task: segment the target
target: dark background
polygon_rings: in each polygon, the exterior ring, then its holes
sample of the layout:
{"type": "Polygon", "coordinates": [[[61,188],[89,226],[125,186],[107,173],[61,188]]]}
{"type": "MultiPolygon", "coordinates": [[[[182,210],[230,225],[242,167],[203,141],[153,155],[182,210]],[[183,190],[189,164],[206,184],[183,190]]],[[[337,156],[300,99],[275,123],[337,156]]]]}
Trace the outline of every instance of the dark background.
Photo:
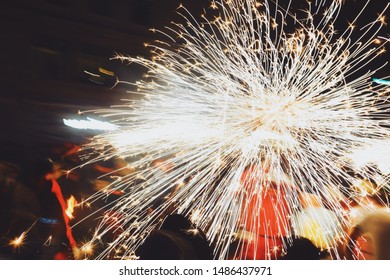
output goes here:
{"type": "MultiPolygon", "coordinates": [[[[99,0],[20,0],[3,2],[0,11],[0,64],[0,136],[0,159],[25,161],[45,152],[48,147],[69,141],[78,142],[83,141],[85,133],[67,128],[62,124],[62,118],[76,116],[78,111],[100,108],[119,103],[120,98],[127,97],[126,92],[129,88],[121,84],[113,88],[116,79],[131,81],[139,79],[145,70],[134,65],[128,66],[116,60],[110,60],[116,53],[148,56],[148,52],[142,43],[154,40],[149,28],[167,25],[175,17],[175,10],[180,1],[128,0],[105,1],[99,0]],[[102,74],[99,68],[113,72],[113,76],[102,74]],[[94,78],[83,71],[100,74],[101,78],[94,78]]],[[[193,10],[195,5],[190,3],[189,7],[193,10]]],[[[203,2],[201,1],[183,1],[187,2],[203,2]]]]}

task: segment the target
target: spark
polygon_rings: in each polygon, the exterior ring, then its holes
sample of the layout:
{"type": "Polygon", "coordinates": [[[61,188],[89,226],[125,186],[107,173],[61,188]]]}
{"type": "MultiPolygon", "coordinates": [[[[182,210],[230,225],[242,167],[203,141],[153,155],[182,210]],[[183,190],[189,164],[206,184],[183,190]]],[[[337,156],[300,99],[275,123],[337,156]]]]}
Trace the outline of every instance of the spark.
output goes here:
{"type": "Polygon", "coordinates": [[[379,55],[383,54],[387,52],[387,51],[384,47],[382,48],[379,50],[378,50],[377,54],[378,52],[378,56],[379,55]]]}
{"type": "Polygon", "coordinates": [[[352,23],[351,24],[349,21],[348,26],[351,30],[354,30],[356,27],[356,25],[352,23]]]}
{"type": "Polygon", "coordinates": [[[52,235],[50,235],[43,245],[44,246],[50,246],[53,238],[52,235]]]}
{"type": "Polygon", "coordinates": [[[17,249],[23,246],[25,243],[26,238],[29,231],[34,227],[38,220],[36,220],[27,230],[23,232],[17,237],[9,241],[9,246],[14,247],[12,248],[17,249]]]}
{"type": "Polygon", "coordinates": [[[93,254],[94,250],[94,248],[92,244],[90,243],[88,243],[84,245],[81,248],[81,250],[84,254],[89,255],[93,254]]]}
{"type": "Polygon", "coordinates": [[[84,258],[86,259],[93,255],[95,250],[94,246],[92,242],[85,242],[78,248],[79,247],[74,247],[72,248],[73,254],[75,259],[80,259],[84,258]]]}
{"type": "Polygon", "coordinates": [[[379,20],[381,23],[382,24],[386,26],[387,26],[387,17],[384,15],[380,15],[379,20]]]}
{"type": "Polygon", "coordinates": [[[216,3],[216,1],[211,1],[210,8],[213,9],[217,9],[218,7],[216,3]]]}
{"type": "MultiPolygon", "coordinates": [[[[200,24],[182,5],[178,10],[185,22],[158,32],[166,34],[166,43],[151,43],[152,59],[117,55],[117,59],[144,66],[149,70],[144,79],[133,83],[137,88],[133,93],[144,98],[97,111],[100,117],[113,124],[114,128],[94,137],[84,148],[84,158],[90,163],[117,157],[127,160],[135,170],[91,197],[90,202],[105,198],[116,189],[125,193],[111,205],[95,230],[100,237],[118,229],[114,239],[96,258],[109,258],[114,251],[116,256],[125,259],[134,258],[134,253],[151,231],[161,224],[162,216],[177,213],[187,216],[197,227],[205,232],[209,241],[215,245],[215,258],[222,259],[227,257],[231,243],[240,231],[252,236],[250,246],[259,247],[260,242],[265,242],[264,258],[272,258],[287,248],[280,237],[303,233],[320,247],[333,250],[335,241],[350,224],[341,196],[358,197],[358,191],[352,187],[355,179],[347,170],[355,170],[357,161],[351,160],[351,154],[376,142],[384,141],[390,134],[389,88],[382,84],[373,85],[371,79],[375,70],[358,75],[379,53],[388,40],[376,47],[373,42],[383,25],[381,17],[359,30],[356,25],[362,10],[345,31],[335,32],[334,26],[344,1],[314,1],[309,6],[302,19],[292,9],[293,0],[287,8],[270,1],[240,0],[216,0],[210,3],[220,16],[210,19],[205,13],[200,24]],[[306,211],[299,197],[307,193],[316,195],[315,208],[306,211]],[[285,30],[285,26],[296,28],[292,33],[285,30]],[[360,40],[354,41],[356,32],[360,40]]],[[[380,177],[384,174],[361,165],[357,170],[367,178],[380,177]]],[[[244,246],[236,251],[235,259],[248,257],[244,246]]]]}
{"type": "Polygon", "coordinates": [[[17,237],[9,242],[9,245],[13,247],[15,249],[21,247],[24,243],[26,236],[26,232],[24,232],[18,237],[17,237]]]}
{"type": "Polygon", "coordinates": [[[197,229],[190,229],[185,232],[194,236],[195,236],[199,234],[199,230],[197,229]]]}

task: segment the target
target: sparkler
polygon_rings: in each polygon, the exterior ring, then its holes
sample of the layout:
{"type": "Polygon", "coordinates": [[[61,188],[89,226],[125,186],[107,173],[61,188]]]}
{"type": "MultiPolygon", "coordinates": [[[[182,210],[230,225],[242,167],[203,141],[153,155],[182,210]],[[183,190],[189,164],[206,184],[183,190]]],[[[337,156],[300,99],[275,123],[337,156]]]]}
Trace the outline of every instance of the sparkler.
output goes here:
{"type": "Polygon", "coordinates": [[[22,232],[19,236],[14,238],[15,239],[10,240],[8,244],[10,246],[15,250],[20,248],[24,245],[29,231],[34,227],[37,222],[37,219],[26,231],[22,232]]]}
{"type": "Polygon", "coordinates": [[[15,249],[21,247],[24,243],[26,236],[26,232],[23,232],[20,236],[15,238],[9,242],[9,245],[13,247],[15,249]]]}
{"type": "MultiPolygon", "coordinates": [[[[135,258],[135,251],[152,230],[157,228],[168,213],[180,213],[189,217],[207,236],[214,245],[216,258],[223,259],[232,254],[237,258],[247,258],[250,245],[257,249],[252,258],[274,258],[286,245],[283,236],[291,237],[295,233],[290,220],[305,209],[299,195],[309,193],[318,198],[314,207],[330,209],[331,213],[317,218],[321,210],[305,211],[305,221],[316,221],[316,228],[325,229],[330,233],[314,233],[321,238],[321,246],[331,248],[336,241],[331,238],[342,228],[351,225],[346,214],[345,197],[353,197],[354,189],[348,187],[356,179],[347,170],[358,170],[349,154],[389,136],[389,88],[382,84],[372,84],[370,78],[375,71],[357,75],[369,62],[379,56],[389,39],[383,37],[380,44],[371,44],[385,22],[384,11],[371,23],[359,29],[356,24],[363,11],[358,14],[345,31],[337,31],[334,26],[342,5],[342,0],[309,2],[304,16],[295,15],[291,10],[292,0],[285,7],[273,1],[237,0],[211,0],[211,16],[203,15],[199,22],[182,6],[178,11],[186,22],[168,27],[166,32],[151,30],[165,34],[166,40],[147,45],[152,48],[153,59],[116,56],[121,60],[142,65],[149,69],[144,79],[135,83],[137,91],[143,98],[106,109],[98,110],[97,114],[116,128],[98,135],[85,148],[86,164],[115,157],[124,158],[134,170],[127,175],[119,177],[103,191],[92,196],[87,202],[103,199],[115,189],[125,193],[107,207],[107,211],[89,244],[100,243],[103,237],[114,232],[115,237],[96,258],[135,258]],[[249,232],[249,240],[240,239],[237,251],[230,252],[231,242],[249,232]],[[352,34],[358,34],[358,40],[352,40],[352,34]]],[[[361,165],[358,172],[367,178],[375,178],[384,174],[361,165]]],[[[309,228],[302,219],[294,222],[296,228],[309,228]]]]}

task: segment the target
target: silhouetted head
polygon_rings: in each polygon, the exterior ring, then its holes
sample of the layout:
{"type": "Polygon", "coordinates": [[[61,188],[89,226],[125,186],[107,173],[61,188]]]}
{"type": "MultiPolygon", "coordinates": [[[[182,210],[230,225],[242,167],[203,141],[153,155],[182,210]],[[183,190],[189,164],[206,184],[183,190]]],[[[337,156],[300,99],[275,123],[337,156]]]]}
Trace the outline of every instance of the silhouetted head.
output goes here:
{"type": "Polygon", "coordinates": [[[305,238],[301,237],[300,237],[293,239],[292,243],[288,244],[287,249],[287,253],[284,257],[283,259],[286,260],[319,260],[321,251],[309,240],[305,238]]]}
{"type": "Polygon", "coordinates": [[[179,231],[188,230],[192,228],[193,226],[189,219],[182,215],[178,214],[172,214],[174,215],[169,215],[164,221],[161,227],[161,230],[166,230],[179,231]]]}
{"type": "Polygon", "coordinates": [[[197,259],[197,255],[195,250],[190,241],[185,238],[185,237],[178,233],[166,230],[157,230],[152,232],[142,245],[138,248],[137,253],[140,259],[147,260],[182,260],[197,259]]]}
{"type": "Polygon", "coordinates": [[[145,241],[138,249],[136,253],[141,259],[148,260],[181,260],[212,259],[212,249],[204,233],[193,225],[189,219],[182,215],[174,214],[167,217],[159,230],[153,231],[145,241]]]}

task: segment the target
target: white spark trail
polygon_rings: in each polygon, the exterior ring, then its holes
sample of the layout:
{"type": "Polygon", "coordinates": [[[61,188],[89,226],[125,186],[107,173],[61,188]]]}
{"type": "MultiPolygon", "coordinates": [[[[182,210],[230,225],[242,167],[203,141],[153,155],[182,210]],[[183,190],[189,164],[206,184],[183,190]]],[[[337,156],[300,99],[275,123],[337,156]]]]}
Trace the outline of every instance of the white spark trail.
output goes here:
{"type": "MultiPolygon", "coordinates": [[[[240,0],[212,1],[210,12],[198,21],[183,7],[177,11],[183,16],[184,23],[177,23],[165,31],[167,41],[150,44],[153,58],[117,56],[121,60],[142,65],[148,69],[145,79],[137,82],[137,94],[144,95],[143,99],[96,112],[114,125],[116,129],[98,135],[84,148],[92,150],[88,163],[118,156],[128,161],[136,170],[112,184],[107,189],[119,189],[126,194],[111,205],[98,228],[91,244],[112,231],[116,232],[115,239],[97,258],[112,258],[114,253],[122,258],[134,258],[134,252],[152,230],[158,227],[166,215],[176,212],[189,216],[206,234],[215,247],[215,257],[222,259],[228,257],[231,244],[241,232],[270,238],[264,257],[272,258],[271,250],[281,236],[291,237],[294,233],[289,217],[296,216],[304,209],[301,194],[309,193],[316,197],[316,207],[331,209],[337,218],[330,230],[334,216],[317,227],[326,228],[332,234],[349,225],[345,207],[334,193],[352,194],[355,190],[342,183],[353,184],[355,177],[346,171],[357,168],[348,156],[354,151],[390,136],[389,88],[380,84],[373,86],[370,80],[375,71],[359,73],[381,54],[381,46],[370,45],[384,24],[380,17],[360,30],[354,29],[363,10],[345,31],[337,32],[334,26],[341,9],[342,1],[319,1],[309,4],[304,18],[292,12],[293,0],[286,8],[268,1],[240,0]],[[265,205],[269,199],[277,200],[266,212],[265,205]],[[355,42],[352,35],[359,37],[355,42]]],[[[338,237],[323,232],[327,239],[321,243],[332,249],[338,237]]],[[[369,170],[362,166],[359,170],[364,176],[373,178],[381,174],[369,170]]],[[[241,240],[241,245],[234,254],[243,259],[247,253],[241,240]]],[[[306,211],[305,220],[315,219],[320,211],[306,211]]],[[[91,200],[107,197],[107,191],[95,195],[91,200]]],[[[251,244],[256,248],[261,244],[255,237],[251,244]]],[[[305,226],[294,221],[301,229],[305,226]]]]}

